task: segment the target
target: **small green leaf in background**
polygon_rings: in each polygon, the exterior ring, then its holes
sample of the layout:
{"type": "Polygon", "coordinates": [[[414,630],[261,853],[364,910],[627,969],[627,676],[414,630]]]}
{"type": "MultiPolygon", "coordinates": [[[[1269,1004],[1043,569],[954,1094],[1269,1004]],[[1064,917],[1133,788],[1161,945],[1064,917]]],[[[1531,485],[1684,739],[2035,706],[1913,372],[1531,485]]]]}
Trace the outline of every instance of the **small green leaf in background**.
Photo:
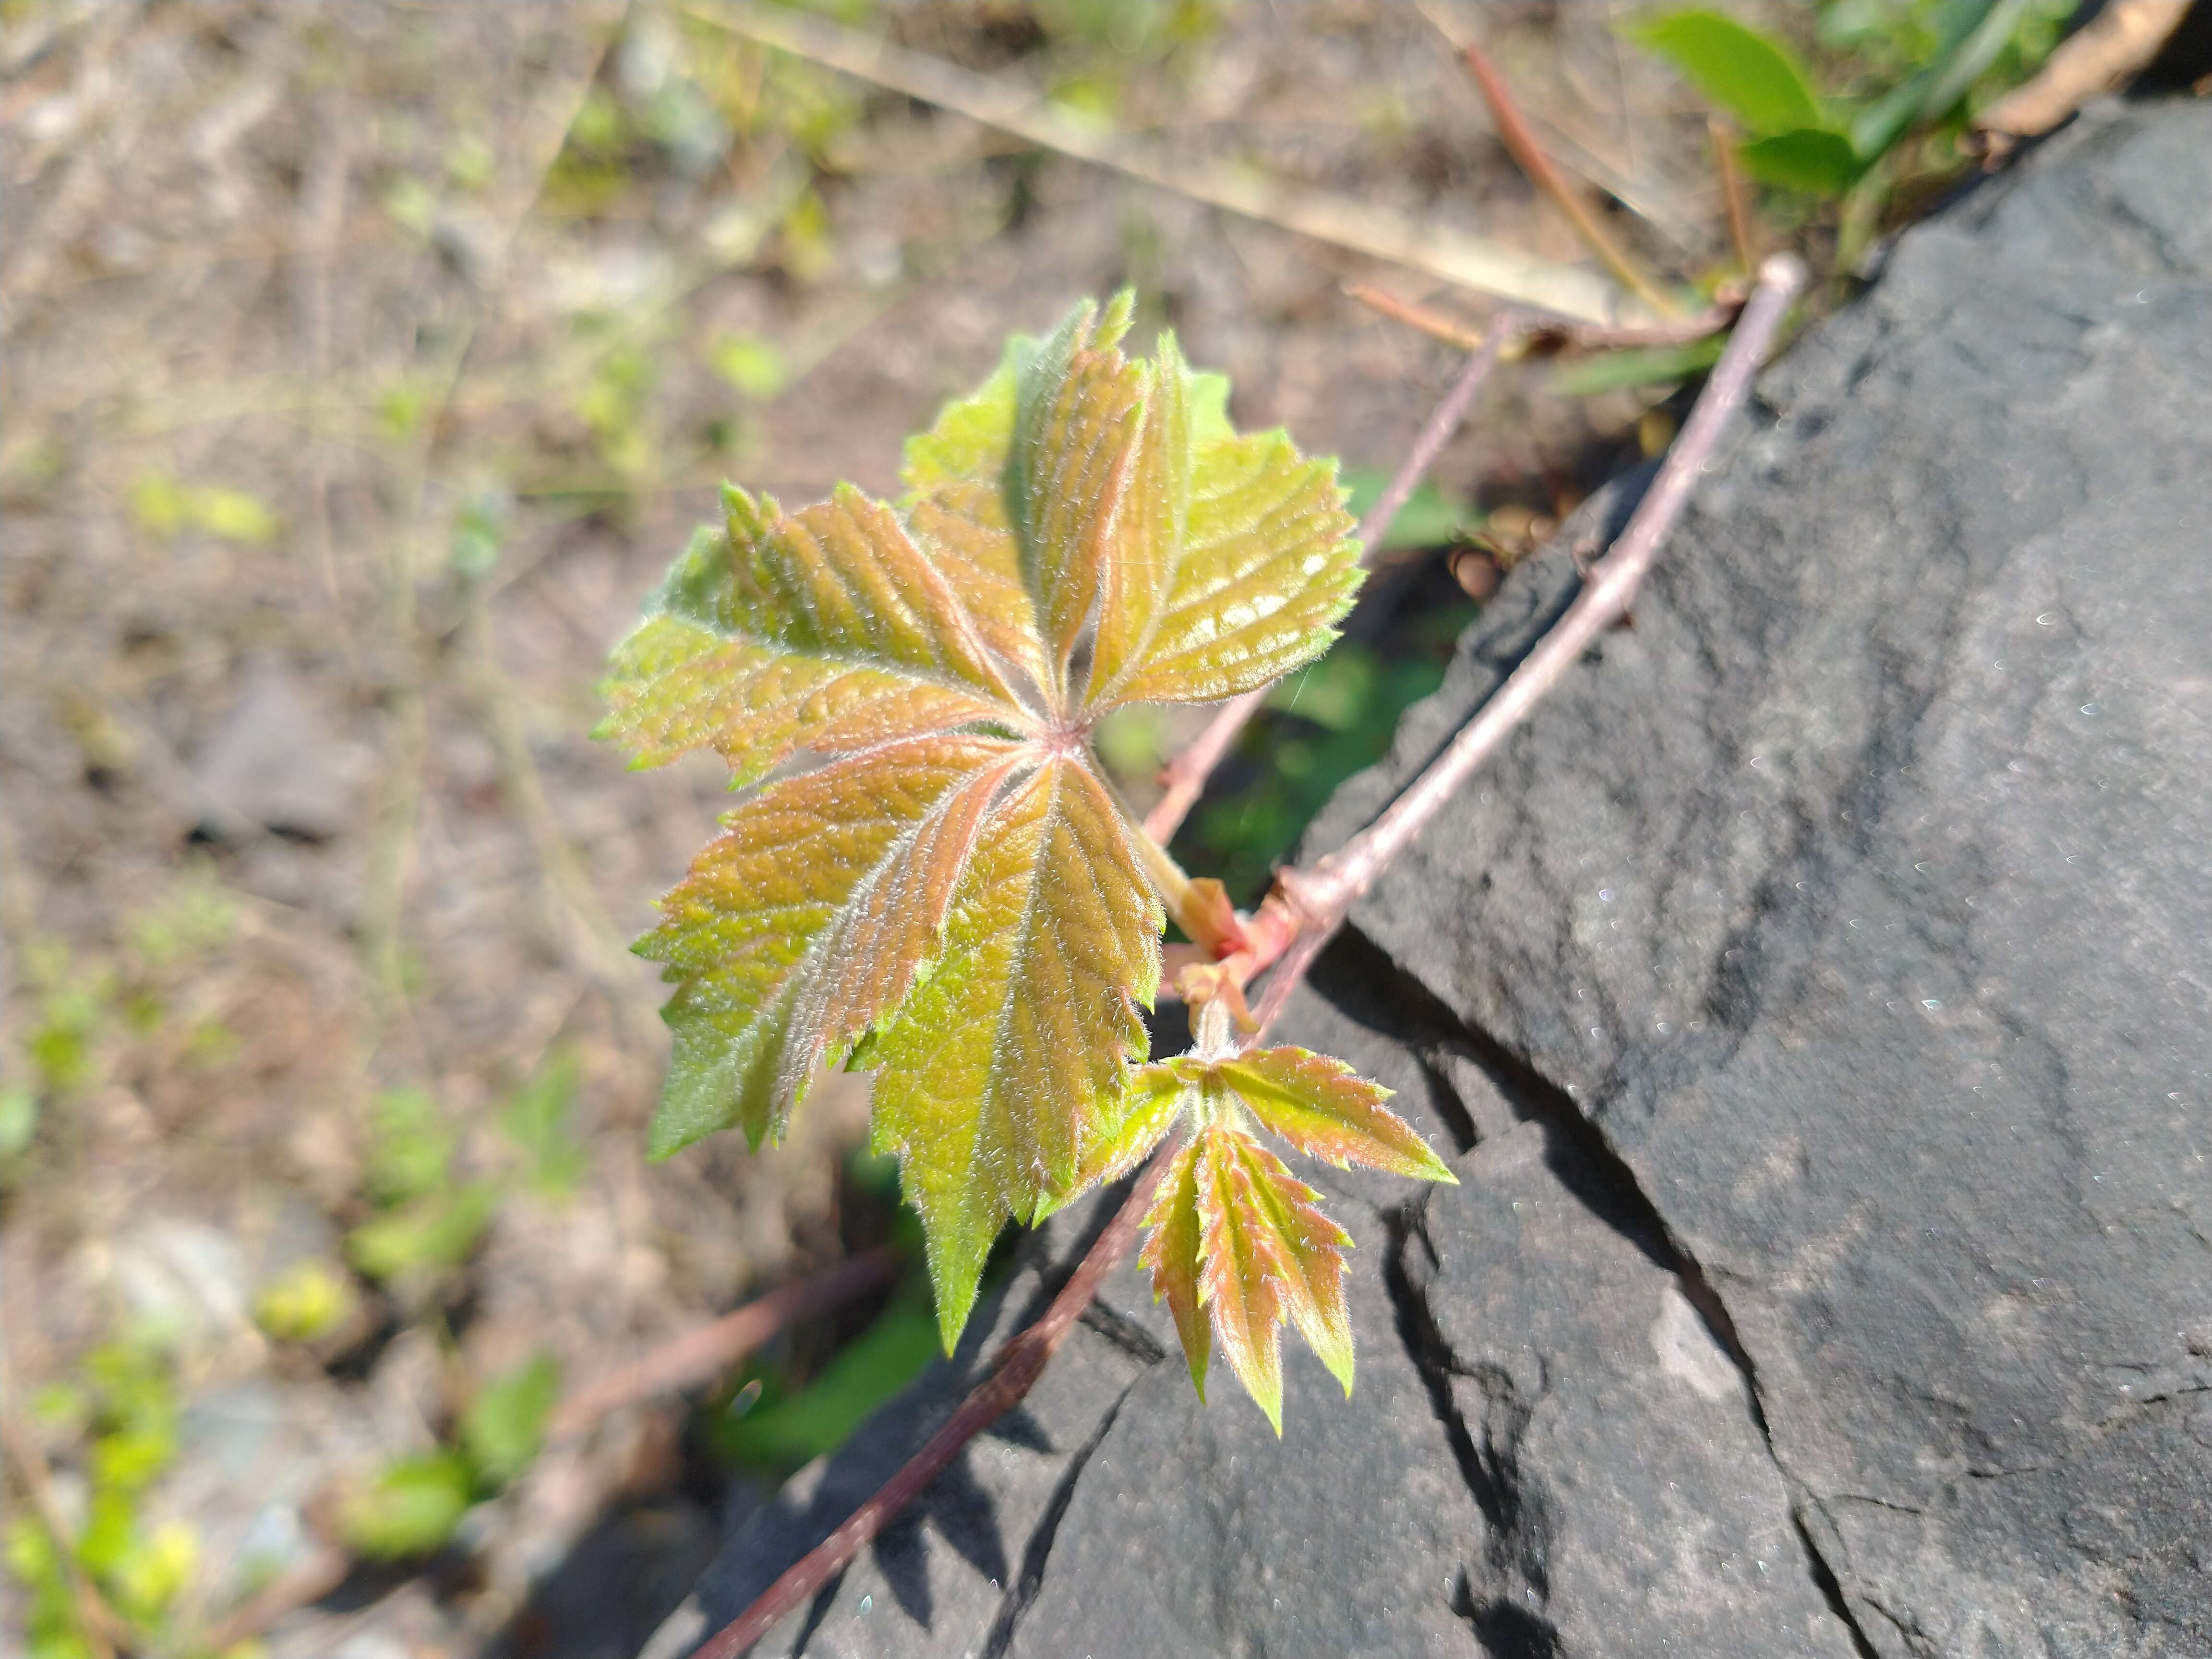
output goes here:
{"type": "Polygon", "coordinates": [[[550,1353],[540,1353],[526,1363],[485,1383],[471,1400],[459,1422],[459,1441],[481,1481],[499,1486],[511,1481],[528,1468],[543,1444],[546,1425],[559,1394],[561,1370],[550,1353]]]}
{"type": "Polygon", "coordinates": [[[1839,196],[1856,180],[1863,170],[1860,156],[1844,136],[1825,129],[1807,129],[1749,141],[1738,148],[1738,159],[1745,173],[1764,183],[1821,197],[1839,196]]]}
{"type": "Polygon", "coordinates": [[[1113,711],[1096,726],[1093,738],[1100,755],[1110,770],[1122,779],[1150,779],[1165,762],[1171,735],[1167,719],[1158,705],[1137,704],[1113,711]]]}
{"type": "Polygon", "coordinates": [[[294,1263],[260,1291],[254,1303],[254,1317],[262,1332],[277,1341],[313,1343],[345,1324],[359,1304],[352,1285],[331,1264],[309,1257],[294,1263]]]}
{"type": "Polygon", "coordinates": [[[512,495],[503,488],[493,484],[473,491],[455,516],[450,556],[455,573],[470,581],[482,581],[496,569],[505,543],[513,509],[512,495]]]}
{"type": "Polygon", "coordinates": [[[419,238],[427,238],[434,223],[438,207],[437,195],[428,184],[410,173],[399,173],[390,175],[381,182],[376,192],[380,204],[393,222],[419,238]]]}
{"type": "Polygon", "coordinates": [[[36,1132],[40,1116],[40,1098],[27,1084],[15,1080],[0,1085],[0,1160],[14,1158],[23,1152],[29,1146],[36,1132]]]}
{"type": "Polygon", "coordinates": [[[1825,116],[1804,70],[1784,46],[1720,13],[1691,9],[1634,25],[1627,31],[1632,38],[1672,62],[1705,98],[1753,134],[1769,135],[1825,126],[1825,116]]]}
{"type": "Polygon", "coordinates": [[[436,1192],[356,1227],[346,1237],[346,1255],[358,1270],[378,1282],[389,1282],[414,1269],[453,1269],[465,1264],[489,1227],[499,1198],[495,1188],[484,1182],[469,1182],[436,1192]]]}
{"type": "Polygon", "coordinates": [[[197,529],[226,540],[258,546],[274,539],[280,525],[274,510],[246,491],[222,484],[184,484],[163,472],[155,471],[143,475],[130,487],[129,501],[134,518],[146,532],[167,540],[188,529],[197,529]]]}
{"type": "MultiPolygon", "coordinates": [[[[1434,483],[1424,483],[1412,493],[1381,538],[1382,549],[1427,548],[1444,545],[1470,535],[1480,527],[1481,515],[1471,503],[1448,497],[1434,483]]],[[[1350,491],[1345,509],[1356,519],[1363,519],[1380,499],[1389,476],[1376,469],[1352,468],[1342,472],[1341,480],[1350,491]]]]}
{"type": "Polygon", "coordinates": [[[738,1417],[721,1419],[713,1428],[714,1439],[723,1454],[742,1465],[772,1470],[797,1467],[842,1444],[870,1414],[908,1384],[939,1352],[938,1322],[924,1293],[912,1291],[900,1297],[865,1334],[840,1351],[805,1388],[738,1417]]]}
{"type": "Polygon", "coordinates": [[[222,539],[249,544],[264,544],[273,539],[278,529],[277,515],[259,499],[243,490],[222,485],[201,485],[191,491],[192,518],[198,527],[222,539]]]}
{"type": "Polygon", "coordinates": [[[133,918],[127,930],[128,945],[149,969],[157,969],[179,964],[220,947],[234,933],[240,905],[204,867],[187,873],[165,898],[133,918]]]}
{"type": "Polygon", "coordinates": [[[74,1587],[64,1558],[41,1523],[27,1515],[11,1521],[0,1544],[0,1559],[11,1577],[29,1593],[22,1617],[22,1631],[29,1659],[93,1659],[93,1650],[82,1633],[74,1587]]]}
{"type": "Polygon", "coordinates": [[[143,1626],[155,1625],[190,1584],[199,1566],[200,1549],[197,1534],[187,1524],[173,1521],[155,1527],[149,1533],[133,1524],[96,1572],[114,1608],[129,1620],[143,1626]]]}
{"type": "Polygon", "coordinates": [[[1678,382],[1705,372],[1717,362],[1726,340],[1717,334],[1707,339],[1659,346],[1629,348],[1602,353],[1562,366],[1550,378],[1550,389],[1560,396],[1578,397],[1618,389],[1678,382]]]}
{"type": "Polygon", "coordinates": [[[399,1459],[386,1466],[372,1483],[349,1492],[339,1505],[338,1528],[349,1549],[371,1559],[402,1559],[431,1553],[449,1541],[473,1500],[473,1479],[469,1465],[459,1454],[448,1450],[399,1459]]]}
{"type": "Polygon", "coordinates": [[[782,350],[773,341],[752,334],[725,334],[714,345],[708,360],[714,371],[740,393],[763,401],[775,397],[789,381],[789,368],[782,350]]]}
{"type": "Polygon", "coordinates": [[[434,1097],[420,1089],[401,1088],[381,1091],[372,1105],[366,1177],[368,1196],[379,1205],[395,1205],[425,1195],[447,1184],[458,1138],[434,1097]]]}
{"type": "Polygon", "coordinates": [[[1851,141],[1859,155],[1869,161],[1888,150],[1914,125],[1938,120],[1965,98],[1973,84],[2013,41],[2031,7],[2031,0],[1958,0],[1942,10],[1941,39],[1929,61],[1860,112],[1851,125],[1851,141]]]}
{"type": "Polygon", "coordinates": [[[535,1190],[548,1197],[562,1197],[573,1193],[583,1177],[587,1164],[586,1153],[572,1125],[573,1111],[581,1078],[581,1063],[573,1047],[563,1046],[552,1053],[534,1076],[514,1092],[500,1111],[502,1132],[526,1158],[526,1179],[535,1190]]]}

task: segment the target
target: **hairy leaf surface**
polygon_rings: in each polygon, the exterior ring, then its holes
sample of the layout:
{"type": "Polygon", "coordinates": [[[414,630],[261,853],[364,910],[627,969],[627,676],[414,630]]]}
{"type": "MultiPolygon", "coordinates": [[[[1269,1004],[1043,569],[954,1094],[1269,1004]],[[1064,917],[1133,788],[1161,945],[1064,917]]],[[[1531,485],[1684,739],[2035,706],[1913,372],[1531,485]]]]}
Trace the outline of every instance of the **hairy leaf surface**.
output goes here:
{"type": "Polygon", "coordinates": [[[1135,860],[1117,811],[1090,770],[1071,759],[1054,759],[1012,790],[985,826],[954,904],[944,955],[882,1035],[875,1050],[874,1144],[902,1157],[906,1194],[921,1212],[948,1347],[964,1322],[990,1245],[1008,1217],[1030,1222],[1047,1199],[1073,1186],[1085,1150],[1114,1127],[1127,1061],[1142,1057],[1146,1040],[1139,1012],[1157,989],[1161,908],[1135,860]]]}
{"type": "MultiPolygon", "coordinates": [[[[1232,1368],[1279,1435],[1281,1428],[1280,1323],[1291,1321],[1349,1393],[1352,1376],[1352,1343],[1343,1291],[1341,1249],[1352,1240],[1315,1206],[1316,1193],[1296,1179],[1273,1154],[1247,1134],[1217,1122],[1196,1139],[1192,1195],[1200,1236],[1200,1294],[1212,1330],[1232,1368]]],[[[1195,1352],[1186,1335],[1186,1355],[1195,1352]]]]}
{"type": "MultiPolygon", "coordinates": [[[[1169,1130],[1186,1087],[1179,1074],[1146,1072],[1142,1014],[1158,989],[1163,909],[1146,872],[1181,887],[1096,770],[1090,732],[1108,708],[1141,699],[1212,702],[1258,684],[1325,649],[1359,579],[1332,464],[1301,459],[1282,434],[1237,436],[1227,422],[1225,382],[1189,371],[1170,337],[1150,362],[1125,357],[1129,298],[1077,308],[1047,337],[1012,342],[997,373],[908,444],[900,501],[881,503],[849,487],[795,513],[731,487],[721,527],[700,532],[611,661],[602,731],[650,766],[702,748],[723,755],[744,799],[675,890],[639,950],[665,963],[675,1054],[652,1146],[662,1156],[721,1127],[742,1127],[754,1144],[776,1137],[823,1063],[873,1072],[874,1143],[899,1155],[907,1194],[921,1212],[945,1344],[957,1338],[995,1235],[1134,1167],[1169,1130]],[[804,750],[830,763],[773,778],[804,750]]],[[[1266,1176],[1267,1194],[1239,1201],[1282,1239],[1305,1237],[1289,1190],[1266,1176]]]]}
{"type": "Polygon", "coordinates": [[[1301,1152],[1342,1168],[1355,1163],[1400,1176],[1456,1184],[1456,1179],[1412,1127],[1382,1105],[1392,1091],[1361,1078],[1345,1062],[1302,1048],[1280,1047],[1244,1052],[1212,1068],[1212,1073],[1266,1126],[1301,1152]]]}
{"type": "Polygon", "coordinates": [[[836,763],[765,790],[725,817],[725,832],[700,854],[685,879],[661,901],[662,923],[637,946],[680,986],[665,1012],[676,1041],[667,1090],[653,1129],[652,1151],[661,1157],[720,1128],[743,1127],[752,1146],[778,1135],[814,1061],[830,1043],[848,1040],[899,1000],[932,948],[988,788],[1020,757],[1020,744],[957,734],[906,740],[836,763]],[[840,945],[861,935],[875,948],[863,962],[840,945]]]}
{"type": "Polygon", "coordinates": [[[1167,1170],[1144,1224],[1148,1232],[1139,1261],[1152,1271],[1155,1300],[1167,1300],[1198,1395],[1203,1402],[1212,1341],[1211,1323],[1200,1304],[1199,1279],[1204,1231],[1198,1203],[1197,1173],[1200,1146],[1195,1139],[1180,1149],[1167,1170]]]}
{"type": "Polygon", "coordinates": [[[1342,1167],[1354,1162],[1419,1178],[1452,1182],[1456,1180],[1411,1127],[1382,1105],[1390,1091],[1359,1078],[1341,1062],[1291,1046],[1224,1054],[1188,1054],[1137,1068],[1131,1087],[1153,1097],[1176,1086],[1201,1126],[1171,1167],[1146,1224],[1152,1230],[1141,1260],[1153,1267],[1155,1296],[1169,1297],[1194,1381],[1200,1382],[1216,1336],[1236,1373],[1280,1432],[1279,1322],[1291,1322],[1350,1393],[1354,1352],[1343,1291],[1341,1249],[1352,1241],[1316,1206],[1316,1195],[1239,1123],[1242,1112],[1302,1150],[1342,1167]],[[1193,1250],[1205,1321],[1191,1323],[1174,1302],[1183,1288],[1177,1274],[1193,1250]]]}

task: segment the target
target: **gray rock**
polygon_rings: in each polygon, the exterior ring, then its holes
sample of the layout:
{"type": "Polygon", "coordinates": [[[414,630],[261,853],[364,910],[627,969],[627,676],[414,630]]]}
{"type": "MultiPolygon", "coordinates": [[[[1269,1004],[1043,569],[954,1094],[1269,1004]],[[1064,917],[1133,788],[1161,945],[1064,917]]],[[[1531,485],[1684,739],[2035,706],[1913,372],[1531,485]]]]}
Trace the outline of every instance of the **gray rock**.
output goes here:
{"type": "MultiPolygon", "coordinates": [[[[991,1448],[971,1477],[933,1487],[896,1559],[863,1558],[838,1587],[758,1650],[779,1655],[1210,1656],[1225,1654],[1467,1653],[1472,1630],[1510,1652],[1660,1653],[1691,1633],[1709,1653],[1849,1655],[1846,1635],[1821,1598],[1739,1373],[1686,1303],[1647,1221],[1632,1212],[1606,1173],[1552,1127],[1527,1121],[1425,997],[1351,942],[1325,958],[1318,989],[1294,1000],[1283,1036],[1345,1056],[1399,1091],[1396,1104],[1443,1150],[1491,1135],[1459,1161],[1467,1186],[1430,1193],[1370,1174],[1305,1169],[1354,1237],[1351,1293],[1360,1361],[1352,1401],[1292,1338],[1286,1345],[1285,1437],[1280,1440],[1217,1364],[1210,1405],[1198,1401],[1144,1274],[1126,1262],[1024,1407],[1046,1443],[991,1448]],[[1606,1487],[1654,1503],[1586,1515],[1575,1497],[1606,1487]],[[1437,1310],[1481,1294],[1497,1302],[1480,1329],[1437,1310]],[[1664,1628],[1635,1617],[1655,1592],[1680,1616],[1664,1628]],[[1461,1244],[1462,1231],[1524,1213],[1510,1232],[1461,1244]],[[1551,1586],[1562,1579],[1587,1594],[1563,1621],[1551,1586]],[[1522,1278],[1516,1257],[1541,1242],[1541,1273],[1522,1278]]],[[[740,1532],[651,1654],[681,1654],[732,1616],[881,1481],[955,1403],[973,1360],[941,1370],[740,1532]]],[[[995,1313],[991,1346],[1079,1247],[1048,1231],[995,1313]]]]}
{"type": "MultiPolygon", "coordinates": [[[[963,1482],[939,1482],[904,1544],[864,1561],[761,1652],[1121,1656],[1245,1654],[2204,1656],[2212,1649],[2212,108],[2189,103],[2094,111],[2020,167],[1905,235],[1869,298],[1812,331],[1774,371],[1635,609],[1364,904],[1283,1030],[1379,1074],[1456,1164],[1461,1187],[1419,1191],[1353,1175],[1318,1180],[1353,1235],[1360,1385],[1350,1403],[1302,1352],[1289,1364],[1283,1443],[1225,1381],[1200,1406],[1140,1278],[1127,1265],[1028,1403],[1036,1444],[974,1455],[963,1482]]],[[[926,1381],[731,1541],[664,1647],[681,1653],[824,1533],[946,1412],[969,1370],[954,1365],[926,1381]]],[[[1349,787],[1313,834],[1318,848],[1354,830],[1443,742],[1572,592],[1564,549],[1517,568],[1385,766],[1349,787]]],[[[1003,1332],[1076,1248],[1066,1224],[1036,1243],[994,1319],[1003,1332]]],[[[1634,479],[1589,505],[1583,532],[1625,513],[1634,479]]]]}
{"type": "MultiPolygon", "coordinates": [[[[1805,339],[1762,384],[1762,416],[1697,501],[1635,611],[1359,912],[1358,925],[1486,1042],[1568,1094],[1628,1167],[1739,1332],[1799,1515],[1872,1649],[1884,1654],[2201,1654],[2212,1650],[2212,1462],[2187,1425],[2212,1376],[2212,877],[2203,849],[2212,803],[2212,108],[2187,104],[2098,112],[2009,178],[1905,236],[1875,291],[1805,339]]],[[[1349,789],[1316,836],[1346,834],[1457,725],[1572,579],[1558,558],[1523,575],[1521,609],[1486,619],[1443,694],[1407,721],[1394,766],[1349,789]]]]}
{"type": "Polygon", "coordinates": [[[208,741],[191,772],[206,831],[236,840],[252,825],[312,840],[326,840],[338,835],[349,822],[367,757],[357,746],[340,739],[306,683],[288,665],[273,657],[256,656],[246,664],[237,700],[208,741]]]}

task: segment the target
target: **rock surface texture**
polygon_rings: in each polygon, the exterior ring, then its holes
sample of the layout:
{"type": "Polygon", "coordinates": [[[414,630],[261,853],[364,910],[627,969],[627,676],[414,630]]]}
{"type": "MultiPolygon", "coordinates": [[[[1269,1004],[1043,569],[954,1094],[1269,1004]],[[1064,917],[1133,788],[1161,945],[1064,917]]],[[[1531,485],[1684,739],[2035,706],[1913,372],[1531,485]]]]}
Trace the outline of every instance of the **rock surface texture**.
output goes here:
{"type": "MultiPolygon", "coordinates": [[[[1353,1236],[1359,1388],[1350,1403],[1301,1349],[1291,1358],[1283,1443],[1224,1378],[1201,1407],[1143,1283],[1128,1266],[1012,1424],[939,1483],[920,1510],[758,1650],[780,1656],[2212,1656],[2212,105],[2096,109],[2034,157],[1905,235],[1870,295],[1802,340],[1775,370],[1634,611],[1370,896],[1281,1030],[1377,1074],[1456,1164],[1457,1189],[1319,1171],[1353,1236]]],[[[948,1413],[964,1371],[1072,1261],[1085,1223],[1071,1215],[1034,1240],[987,1334],[738,1534],[655,1648],[673,1655],[742,1608],[948,1413]]],[[[1314,831],[1316,849],[1354,830],[1439,746],[1565,603],[1576,577],[1565,547],[1517,568],[1385,766],[1352,784],[1314,831]]],[[[1624,510],[1620,489],[1592,503],[1586,527],[1624,510]]]]}

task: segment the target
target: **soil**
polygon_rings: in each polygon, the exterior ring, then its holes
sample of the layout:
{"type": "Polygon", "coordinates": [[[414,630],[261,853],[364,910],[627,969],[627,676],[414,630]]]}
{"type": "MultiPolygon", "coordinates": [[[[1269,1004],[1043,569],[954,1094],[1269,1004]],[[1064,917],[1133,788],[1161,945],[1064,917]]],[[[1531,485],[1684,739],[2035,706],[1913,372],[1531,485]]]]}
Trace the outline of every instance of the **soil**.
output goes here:
{"type": "MultiPolygon", "coordinates": [[[[623,948],[707,836],[725,795],[713,763],[635,775],[590,738],[598,667],[726,476],[799,503],[842,479],[890,491],[902,437],[1079,295],[1135,286],[1143,339],[1172,321],[1194,362],[1231,375],[1237,419],[1387,472],[1458,365],[1458,354],[1352,301],[1354,280],[1480,318],[1476,296],[999,136],[967,120],[769,55],[704,21],[713,9],[83,3],[8,7],[0,57],[6,428],[0,434],[0,853],[8,943],[6,1065],[40,1098],[40,1123],[0,1196],[0,1324],[19,1401],[134,1319],[176,1334],[187,1412],[178,1474],[149,1501],[202,1532],[205,1620],[244,1595],[252,1561],[301,1551],[329,1483],[432,1441],[472,1380],[546,1350],[585,1381],[778,1281],[839,1258],[867,1228],[838,1171],[866,1127],[857,1084],[817,1093],[788,1146],[753,1158],[726,1137],[656,1166],[640,1153],[665,1054],[653,971],[623,948]],[[374,1291],[344,1339],[306,1350],[256,1329],[252,1299],[288,1262],[337,1259],[343,1231],[369,1213],[367,1125],[380,1090],[424,1089],[458,1134],[460,1171],[501,1178],[517,1157],[497,1120],[515,1088],[564,1054],[580,1069],[570,1127],[585,1160],[573,1194],[512,1197],[467,1267],[413,1293],[374,1291]],[[36,1071],[37,1041],[82,1005],[78,1076],[36,1071]],[[269,1546],[272,1503],[294,1532],[269,1546]]],[[[1107,105],[1125,134],[1571,261],[1577,246],[1512,168],[1437,28],[1401,4],[1056,6],[991,3],[885,6],[866,25],[966,68],[1107,105]]],[[[617,1652],[682,1594],[687,1574],[585,1620],[560,1588],[712,1549],[720,1487],[685,1465],[679,1404],[623,1413],[473,1516],[452,1571],[365,1573],[271,1632],[271,1653],[469,1653],[505,1629],[516,1653],[617,1652]]],[[[1722,258],[1716,202],[1687,96],[1616,43],[1611,4],[1484,7],[1493,47],[1561,149],[1649,210],[1615,217],[1655,264],[1697,273],[1722,258]]],[[[1451,497],[1555,513],[1633,451],[1642,398],[1549,398],[1535,370],[1498,377],[1434,476],[1451,497]]],[[[1434,648],[1420,619],[1454,594],[1440,553],[1408,562],[1354,629],[1383,654],[1434,648]]],[[[76,1452],[46,1437],[66,1500],[76,1452]]]]}

